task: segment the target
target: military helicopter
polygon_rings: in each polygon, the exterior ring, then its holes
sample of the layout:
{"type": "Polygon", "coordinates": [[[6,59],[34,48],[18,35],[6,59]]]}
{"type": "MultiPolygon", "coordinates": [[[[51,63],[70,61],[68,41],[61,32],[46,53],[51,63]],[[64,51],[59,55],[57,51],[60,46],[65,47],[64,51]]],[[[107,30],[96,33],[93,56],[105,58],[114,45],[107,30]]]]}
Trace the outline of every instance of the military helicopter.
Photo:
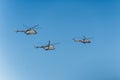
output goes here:
{"type": "Polygon", "coordinates": [[[85,38],[87,37],[83,36],[83,39],[79,40],[75,40],[77,39],[73,38],[74,43],[75,42],[82,42],[83,44],[90,43],[92,42],[89,40],[91,38],[85,38]]]}
{"type": "Polygon", "coordinates": [[[55,50],[55,46],[54,45],[59,43],[51,44],[50,40],[49,40],[47,45],[43,46],[35,46],[35,48],[43,48],[45,50],[55,50]]]}
{"type": "Polygon", "coordinates": [[[15,32],[23,32],[27,35],[33,35],[37,34],[37,30],[36,32],[35,28],[36,30],[39,25],[38,24],[34,26],[29,28],[27,25],[22,25],[25,26],[29,29],[22,30],[18,30],[15,32]]]}

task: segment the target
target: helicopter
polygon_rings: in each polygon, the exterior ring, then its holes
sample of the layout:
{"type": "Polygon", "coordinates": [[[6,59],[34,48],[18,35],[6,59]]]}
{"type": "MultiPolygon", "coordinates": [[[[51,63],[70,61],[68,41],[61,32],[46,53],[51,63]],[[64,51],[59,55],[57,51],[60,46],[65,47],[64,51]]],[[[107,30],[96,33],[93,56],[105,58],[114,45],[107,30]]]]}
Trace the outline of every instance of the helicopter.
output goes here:
{"type": "Polygon", "coordinates": [[[22,25],[25,26],[29,29],[22,30],[18,30],[15,32],[23,32],[27,35],[33,35],[37,34],[37,31],[35,30],[39,25],[38,24],[34,26],[29,28],[27,25],[22,25]]]}
{"type": "Polygon", "coordinates": [[[91,38],[88,38],[84,36],[83,35],[83,39],[79,40],[75,40],[77,39],[73,38],[74,43],[75,42],[82,42],[83,44],[90,43],[92,42],[89,40],[91,38]]]}
{"type": "MultiPolygon", "coordinates": [[[[35,46],[35,48],[43,48],[44,50],[55,50],[55,46],[54,46],[55,44],[51,44],[50,40],[48,41],[48,44],[44,46],[35,46]]],[[[57,44],[57,43],[56,44],[57,44]]]]}

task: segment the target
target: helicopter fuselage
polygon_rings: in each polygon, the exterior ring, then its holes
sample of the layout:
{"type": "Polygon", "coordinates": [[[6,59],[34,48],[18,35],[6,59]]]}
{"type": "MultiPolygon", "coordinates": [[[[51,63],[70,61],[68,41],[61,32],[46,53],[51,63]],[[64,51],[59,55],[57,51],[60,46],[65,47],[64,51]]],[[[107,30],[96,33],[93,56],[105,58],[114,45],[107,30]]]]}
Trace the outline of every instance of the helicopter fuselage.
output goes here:
{"type": "Polygon", "coordinates": [[[81,42],[85,44],[86,43],[91,43],[91,41],[86,39],[85,40],[81,40],[81,42]]]}
{"type": "Polygon", "coordinates": [[[87,39],[78,40],[72,39],[76,42],[81,42],[85,44],[86,43],[91,43],[91,41],[87,39]]]}
{"type": "Polygon", "coordinates": [[[44,46],[43,49],[48,50],[54,50],[56,48],[52,45],[48,46],[44,46]]]}
{"type": "Polygon", "coordinates": [[[27,35],[37,34],[37,31],[33,29],[29,29],[25,30],[18,30],[15,32],[23,32],[27,35]]]}
{"type": "Polygon", "coordinates": [[[33,34],[37,34],[36,30],[32,29],[29,29],[24,32],[24,33],[28,35],[33,34]]]}
{"type": "Polygon", "coordinates": [[[44,46],[37,46],[34,48],[43,48],[45,50],[54,50],[56,48],[52,45],[48,46],[48,45],[44,46]]]}

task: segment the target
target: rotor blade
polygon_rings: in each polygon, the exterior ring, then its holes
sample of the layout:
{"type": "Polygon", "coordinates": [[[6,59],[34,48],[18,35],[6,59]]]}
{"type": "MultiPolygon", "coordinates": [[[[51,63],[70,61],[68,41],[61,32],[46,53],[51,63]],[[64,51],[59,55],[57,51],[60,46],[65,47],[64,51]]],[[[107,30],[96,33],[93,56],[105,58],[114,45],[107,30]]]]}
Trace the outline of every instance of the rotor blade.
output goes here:
{"type": "Polygon", "coordinates": [[[50,39],[48,42],[48,46],[50,46],[50,39]]]}
{"type": "Polygon", "coordinates": [[[29,27],[27,25],[23,24],[24,27],[28,29],[29,27]]]}
{"type": "Polygon", "coordinates": [[[88,37],[90,38],[86,38],[89,39],[93,39],[95,37],[88,37]]]}
{"type": "Polygon", "coordinates": [[[39,24],[36,25],[30,28],[31,29],[35,28],[39,26],[39,24]]]}
{"type": "Polygon", "coordinates": [[[88,39],[84,36],[83,34],[83,39],[88,39]]]}
{"type": "Polygon", "coordinates": [[[74,36],[73,40],[78,39],[83,39],[79,36],[75,37],[74,36]]]}
{"type": "Polygon", "coordinates": [[[42,27],[36,27],[33,29],[42,29],[42,27]]]}
{"type": "Polygon", "coordinates": [[[57,43],[53,43],[52,45],[57,45],[61,43],[59,42],[55,42],[57,43]]]}

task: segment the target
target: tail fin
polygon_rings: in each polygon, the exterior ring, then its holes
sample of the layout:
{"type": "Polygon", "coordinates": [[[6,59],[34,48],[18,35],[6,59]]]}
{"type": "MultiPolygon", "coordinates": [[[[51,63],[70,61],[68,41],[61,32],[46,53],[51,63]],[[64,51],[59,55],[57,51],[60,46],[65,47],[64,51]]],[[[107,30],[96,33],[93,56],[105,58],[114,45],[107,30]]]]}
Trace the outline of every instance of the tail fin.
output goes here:
{"type": "Polygon", "coordinates": [[[40,46],[34,46],[34,48],[40,48],[40,46]]]}
{"type": "Polygon", "coordinates": [[[71,39],[76,42],[76,39],[75,38],[71,39]]]}

